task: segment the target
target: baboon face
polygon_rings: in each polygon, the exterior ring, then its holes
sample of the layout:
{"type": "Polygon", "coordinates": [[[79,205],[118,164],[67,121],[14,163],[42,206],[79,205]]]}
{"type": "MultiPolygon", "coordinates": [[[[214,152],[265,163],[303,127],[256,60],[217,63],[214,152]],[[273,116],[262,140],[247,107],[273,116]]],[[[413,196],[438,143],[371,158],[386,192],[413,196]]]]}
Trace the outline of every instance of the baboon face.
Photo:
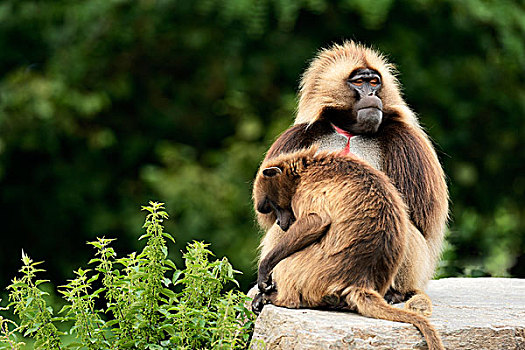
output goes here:
{"type": "Polygon", "coordinates": [[[334,45],[331,49],[322,50],[306,71],[302,78],[298,114],[296,123],[312,123],[317,120],[324,119],[341,129],[353,135],[363,134],[368,135],[377,133],[385,117],[392,108],[404,104],[397,87],[398,83],[394,75],[394,68],[381,55],[374,51],[352,42],[347,42],[342,45],[334,45]]]}
{"type": "Polygon", "coordinates": [[[323,112],[322,117],[328,119],[331,123],[353,135],[358,135],[363,134],[367,135],[376,133],[383,119],[383,104],[379,94],[382,88],[381,75],[375,70],[368,68],[361,68],[353,71],[346,80],[343,89],[347,89],[350,93],[346,95],[347,103],[348,108],[344,109],[328,107],[323,112]]]}
{"type": "Polygon", "coordinates": [[[283,172],[282,168],[277,166],[273,166],[261,170],[261,176],[259,176],[257,185],[259,189],[254,197],[256,209],[259,213],[264,214],[275,215],[276,219],[276,223],[280,226],[283,231],[287,231],[290,226],[295,221],[295,217],[291,207],[292,193],[293,180],[289,179],[283,172]]]}

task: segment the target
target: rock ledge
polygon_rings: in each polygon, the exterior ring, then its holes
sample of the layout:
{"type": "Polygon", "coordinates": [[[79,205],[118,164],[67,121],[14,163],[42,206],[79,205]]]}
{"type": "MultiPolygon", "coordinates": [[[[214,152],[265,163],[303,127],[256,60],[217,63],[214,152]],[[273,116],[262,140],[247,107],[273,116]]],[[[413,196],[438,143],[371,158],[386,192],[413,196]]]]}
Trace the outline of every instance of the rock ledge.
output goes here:
{"type": "MultiPolygon", "coordinates": [[[[433,314],[430,320],[441,335],[446,349],[518,349],[525,350],[525,279],[493,278],[449,278],[430,281],[427,287],[427,292],[433,302],[433,314]]],[[[336,312],[306,309],[288,309],[267,305],[257,320],[250,349],[280,349],[293,350],[322,349],[427,349],[426,343],[422,336],[413,325],[368,318],[352,313],[336,312]]]]}

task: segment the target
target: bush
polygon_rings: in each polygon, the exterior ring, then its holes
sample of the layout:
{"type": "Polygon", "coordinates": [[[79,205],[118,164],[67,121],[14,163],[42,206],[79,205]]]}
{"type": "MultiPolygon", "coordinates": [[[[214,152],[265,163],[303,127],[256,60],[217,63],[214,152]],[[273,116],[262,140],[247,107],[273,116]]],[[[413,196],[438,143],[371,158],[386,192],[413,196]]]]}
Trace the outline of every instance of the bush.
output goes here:
{"type": "Polygon", "coordinates": [[[225,290],[229,283],[237,284],[234,274],[239,272],[234,270],[226,258],[210,262],[209,257],[213,255],[202,242],[191,242],[183,256],[185,268],[180,271],[168,257],[167,240],[175,241],[171,235],[163,231],[162,221],[168,218],[162,203],[150,202],[149,206],[142,208],[148,212],[144,226],[146,233],[138,240],[147,239],[147,243],[140,253],[133,253],[119,259],[111,245],[112,239],[100,238],[90,244],[96,249],[95,258],[88,263],[94,268],[75,270],[76,277],[57,289],[67,303],[55,317],[53,310],[46,302],[45,297],[48,293],[41,289],[41,285],[49,281],[36,279],[36,275],[43,270],[26,254],[22,253],[23,266],[20,270],[22,277],[13,279],[12,284],[8,287],[10,303],[8,307],[19,319],[18,324],[11,320],[0,317],[0,349],[20,349],[24,344],[18,340],[19,334],[33,339],[35,349],[234,349],[246,348],[254,318],[253,314],[244,307],[247,297],[237,289],[225,290]],[[59,322],[68,322],[69,328],[64,333],[55,325],[59,322]],[[74,337],[76,341],[63,344],[66,335],[74,337]]]}

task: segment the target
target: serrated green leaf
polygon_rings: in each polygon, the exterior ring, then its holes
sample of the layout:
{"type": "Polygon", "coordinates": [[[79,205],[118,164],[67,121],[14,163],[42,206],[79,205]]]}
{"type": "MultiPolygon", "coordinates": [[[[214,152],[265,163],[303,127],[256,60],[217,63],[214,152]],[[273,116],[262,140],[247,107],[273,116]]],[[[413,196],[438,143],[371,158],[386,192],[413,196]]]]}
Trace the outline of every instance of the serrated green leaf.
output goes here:
{"type": "Polygon", "coordinates": [[[176,242],[174,238],[171,234],[164,232],[163,231],[162,235],[174,243],[176,243],[176,242]]]}
{"type": "Polygon", "coordinates": [[[183,273],[183,271],[182,270],[179,270],[175,271],[172,277],[172,280],[173,284],[177,284],[180,277],[183,273]]]}
{"type": "Polygon", "coordinates": [[[89,279],[88,278],[87,284],[90,284],[98,279],[99,275],[100,274],[96,274],[93,276],[89,279]]]}
{"type": "Polygon", "coordinates": [[[50,282],[49,280],[38,280],[35,282],[35,286],[39,286],[40,284],[50,282]]]}
{"type": "Polygon", "coordinates": [[[166,259],[165,261],[164,259],[164,264],[171,268],[171,269],[176,270],[177,268],[175,264],[172,260],[168,259],[166,259]]]}

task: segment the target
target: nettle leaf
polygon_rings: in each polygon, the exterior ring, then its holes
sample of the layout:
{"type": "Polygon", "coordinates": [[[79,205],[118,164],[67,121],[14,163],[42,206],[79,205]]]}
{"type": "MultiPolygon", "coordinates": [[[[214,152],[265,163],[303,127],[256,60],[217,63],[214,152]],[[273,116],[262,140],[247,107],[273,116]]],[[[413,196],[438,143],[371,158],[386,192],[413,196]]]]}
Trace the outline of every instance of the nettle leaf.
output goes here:
{"type": "Polygon", "coordinates": [[[87,284],[90,284],[98,279],[99,275],[100,274],[97,274],[93,276],[87,281],[87,284]]]}
{"type": "Polygon", "coordinates": [[[120,322],[119,321],[118,319],[112,319],[114,320],[110,320],[105,323],[106,327],[111,328],[115,325],[116,325],[120,322]]]}
{"type": "Polygon", "coordinates": [[[43,283],[51,282],[48,280],[38,280],[36,281],[35,282],[35,286],[37,286],[43,283]]]}
{"type": "Polygon", "coordinates": [[[178,284],[179,279],[183,272],[182,270],[178,270],[180,271],[175,271],[172,277],[172,281],[174,285],[178,284]]]}
{"type": "Polygon", "coordinates": [[[141,209],[146,211],[150,211],[148,212],[152,213],[154,209],[151,207],[146,206],[142,206],[141,209]]]}
{"type": "Polygon", "coordinates": [[[71,305],[64,305],[60,310],[58,313],[59,314],[61,314],[66,312],[70,310],[71,309],[71,305]]]}
{"type": "Polygon", "coordinates": [[[105,289],[107,288],[101,288],[99,289],[98,289],[92,293],[91,292],[91,296],[95,297],[99,295],[101,293],[107,290],[105,289]]]}
{"type": "Polygon", "coordinates": [[[168,259],[167,259],[164,261],[164,265],[166,265],[172,269],[175,270],[177,270],[177,268],[175,264],[172,260],[168,259]]]}
{"type": "Polygon", "coordinates": [[[175,243],[176,242],[174,238],[171,234],[164,232],[163,231],[162,236],[167,238],[168,239],[173,243],[175,243]]]}
{"type": "Polygon", "coordinates": [[[24,332],[24,336],[30,335],[31,334],[37,331],[42,325],[41,323],[36,323],[31,326],[32,327],[27,328],[25,334],[24,332]]]}
{"type": "Polygon", "coordinates": [[[160,247],[163,254],[164,258],[168,256],[168,248],[166,246],[162,246],[160,247]]]}
{"type": "Polygon", "coordinates": [[[171,300],[176,300],[177,296],[177,294],[171,290],[166,288],[163,288],[160,292],[171,300]]]}

